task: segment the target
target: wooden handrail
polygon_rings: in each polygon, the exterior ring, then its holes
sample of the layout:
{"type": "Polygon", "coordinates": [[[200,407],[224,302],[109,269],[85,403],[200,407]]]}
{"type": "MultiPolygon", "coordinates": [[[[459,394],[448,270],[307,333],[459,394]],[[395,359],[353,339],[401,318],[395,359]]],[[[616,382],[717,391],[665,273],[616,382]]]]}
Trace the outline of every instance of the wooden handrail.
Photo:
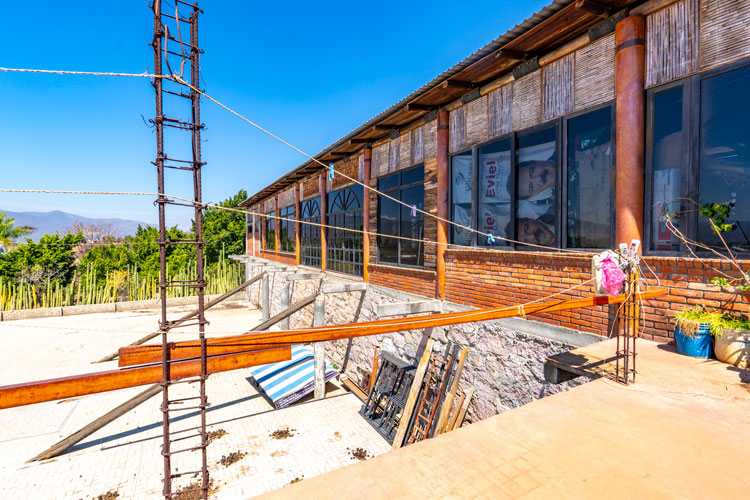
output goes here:
{"type": "MultiPolygon", "coordinates": [[[[629,295],[622,294],[614,297],[606,296],[597,296],[575,299],[541,302],[524,306],[510,306],[492,309],[476,310],[384,320],[360,323],[317,327],[293,330],[255,333],[233,336],[212,338],[207,340],[207,353],[212,356],[254,349],[334,340],[451,325],[525,315],[529,315],[587,307],[621,303],[627,299],[629,295]]],[[[119,366],[130,366],[160,362],[162,357],[162,348],[159,344],[134,347],[125,347],[120,349],[119,366]]],[[[171,359],[190,359],[200,356],[200,343],[195,341],[168,343],[171,359]]],[[[663,288],[638,293],[640,300],[656,297],[667,293],[663,288]]]]}

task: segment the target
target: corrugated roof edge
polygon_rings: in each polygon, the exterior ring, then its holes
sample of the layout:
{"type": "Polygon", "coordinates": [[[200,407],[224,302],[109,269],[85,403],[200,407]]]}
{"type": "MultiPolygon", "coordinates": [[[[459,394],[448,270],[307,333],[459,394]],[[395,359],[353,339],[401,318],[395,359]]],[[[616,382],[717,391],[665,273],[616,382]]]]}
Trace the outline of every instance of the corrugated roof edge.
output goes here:
{"type": "MultiPolygon", "coordinates": [[[[324,155],[378,122],[384,120],[409,102],[414,100],[465,68],[526,32],[547,19],[576,0],[554,0],[551,4],[545,7],[499,37],[486,45],[449,69],[440,74],[432,80],[393,105],[364,123],[354,130],[315,155],[316,158],[324,155]]],[[[255,198],[262,192],[272,187],[288,176],[307,166],[312,160],[307,160],[294,169],[286,173],[242,202],[240,206],[245,207],[251,205],[260,200],[255,198]]]]}

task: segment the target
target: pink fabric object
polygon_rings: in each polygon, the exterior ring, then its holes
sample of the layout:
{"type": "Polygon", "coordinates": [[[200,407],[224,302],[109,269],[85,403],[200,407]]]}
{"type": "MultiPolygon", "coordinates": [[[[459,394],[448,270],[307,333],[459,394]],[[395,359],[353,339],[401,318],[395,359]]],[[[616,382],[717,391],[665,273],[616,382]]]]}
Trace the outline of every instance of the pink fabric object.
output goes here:
{"type": "Polygon", "coordinates": [[[615,296],[619,294],[621,290],[626,277],[625,273],[620,268],[610,257],[605,257],[601,262],[601,268],[603,275],[602,286],[607,293],[611,296],[615,296]]]}

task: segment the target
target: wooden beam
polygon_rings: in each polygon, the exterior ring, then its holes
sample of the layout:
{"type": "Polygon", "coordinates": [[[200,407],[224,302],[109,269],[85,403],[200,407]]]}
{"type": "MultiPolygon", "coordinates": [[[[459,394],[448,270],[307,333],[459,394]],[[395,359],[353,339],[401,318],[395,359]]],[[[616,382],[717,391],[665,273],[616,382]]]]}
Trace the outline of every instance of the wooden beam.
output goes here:
{"type": "Polygon", "coordinates": [[[427,369],[432,351],[434,342],[432,338],[429,338],[417,368],[409,394],[400,418],[396,434],[391,448],[395,450],[402,446],[411,418],[412,413],[420,393],[423,379],[427,369]]]}
{"type": "MultiPolygon", "coordinates": [[[[235,294],[243,290],[260,279],[263,273],[261,273],[243,283],[237,287],[208,302],[204,306],[204,311],[220,303],[235,294]]],[[[170,327],[175,327],[198,315],[198,311],[196,310],[174,321],[170,322],[170,327]]],[[[161,330],[150,334],[130,344],[132,346],[140,345],[154,338],[162,333],[161,330]]],[[[118,357],[118,353],[115,352],[95,362],[98,363],[114,360],[118,357]]]]}
{"type": "MultiPolygon", "coordinates": [[[[0,409],[62,399],[138,386],[162,382],[162,366],[159,364],[150,366],[85,374],[61,378],[31,382],[0,387],[0,409]]],[[[285,346],[237,353],[230,355],[208,357],[207,366],[208,373],[215,373],[291,359],[291,347],[285,346]]],[[[198,359],[171,363],[169,379],[174,380],[197,376],[201,374],[201,361],[198,359]]]]}
{"type": "Polygon", "coordinates": [[[152,397],[161,392],[161,385],[155,384],[92,422],[88,424],[74,433],[58,442],[49,448],[28,461],[29,462],[44,460],[52,458],[61,454],[90,435],[107,425],[126,413],[135,408],[152,397]]]}
{"type": "Polygon", "coordinates": [[[525,52],[511,50],[507,49],[498,49],[495,54],[495,58],[498,58],[505,57],[503,58],[519,61],[525,60],[531,56],[525,52]]]}
{"type": "Polygon", "coordinates": [[[434,107],[436,106],[427,105],[416,103],[408,103],[405,108],[406,111],[430,111],[436,108],[434,107]]]}
{"type": "Polygon", "coordinates": [[[363,138],[351,138],[353,139],[349,139],[348,144],[353,145],[369,144],[372,140],[373,139],[363,138]]]}
{"type": "MultiPolygon", "coordinates": [[[[225,354],[253,349],[342,339],[467,323],[581,308],[621,303],[627,299],[628,295],[622,294],[614,297],[606,296],[596,296],[574,299],[541,302],[527,305],[522,308],[516,305],[491,309],[475,310],[400,318],[391,318],[375,321],[359,323],[327,326],[293,330],[258,333],[207,339],[207,348],[209,355],[225,354]]],[[[162,355],[162,348],[159,344],[121,348],[119,362],[120,367],[160,362],[162,355]]],[[[167,344],[172,359],[186,359],[200,357],[200,341],[183,341],[167,344]]],[[[666,289],[655,289],[638,293],[640,300],[652,298],[666,294],[666,289]]]]}
{"type": "Polygon", "coordinates": [[[377,125],[373,125],[372,129],[376,131],[390,131],[400,128],[396,125],[382,124],[375,124],[377,125]]]}
{"type": "Polygon", "coordinates": [[[607,6],[600,3],[594,0],[576,0],[575,5],[576,9],[601,17],[607,17],[610,15],[611,9],[607,6]]]}
{"type": "Polygon", "coordinates": [[[439,85],[444,89],[453,88],[457,88],[466,89],[471,88],[473,84],[470,82],[458,80],[445,80],[439,85]]]}
{"type": "Polygon", "coordinates": [[[461,352],[452,385],[447,395],[442,407],[434,434],[436,436],[444,432],[447,423],[448,417],[456,395],[465,360],[469,348],[464,347],[461,352]]]}
{"type": "Polygon", "coordinates": [[[458,413],[458,416],[456,421],[451,429],[460,428],[464,420],[475,389],[474,387],[470,387],[466,394],[466,396],[462,403],[460,409],[457,409],[458,413]]]}
{"type": "Polygon", "coordinates": [[[444,432],[449,432],[455,427],[455,423],[457,419],[466,396],[463,392],[457,402],[456,407],[450,418],[446,424],[446,428],[444,432]]]}

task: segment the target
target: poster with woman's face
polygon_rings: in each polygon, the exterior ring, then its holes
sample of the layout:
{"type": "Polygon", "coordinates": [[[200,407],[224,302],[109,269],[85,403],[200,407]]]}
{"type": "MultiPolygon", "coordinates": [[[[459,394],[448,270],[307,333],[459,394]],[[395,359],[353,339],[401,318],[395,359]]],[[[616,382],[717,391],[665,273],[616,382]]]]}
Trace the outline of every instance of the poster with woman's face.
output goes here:
{"type": "Polygon", "coordinates": [[[518,148],[516,223],[518,241],[546,246],[555,245],[555,228],[556,170],[555,154],[556,146],[555,140],[521,148],[518,148]]]}

